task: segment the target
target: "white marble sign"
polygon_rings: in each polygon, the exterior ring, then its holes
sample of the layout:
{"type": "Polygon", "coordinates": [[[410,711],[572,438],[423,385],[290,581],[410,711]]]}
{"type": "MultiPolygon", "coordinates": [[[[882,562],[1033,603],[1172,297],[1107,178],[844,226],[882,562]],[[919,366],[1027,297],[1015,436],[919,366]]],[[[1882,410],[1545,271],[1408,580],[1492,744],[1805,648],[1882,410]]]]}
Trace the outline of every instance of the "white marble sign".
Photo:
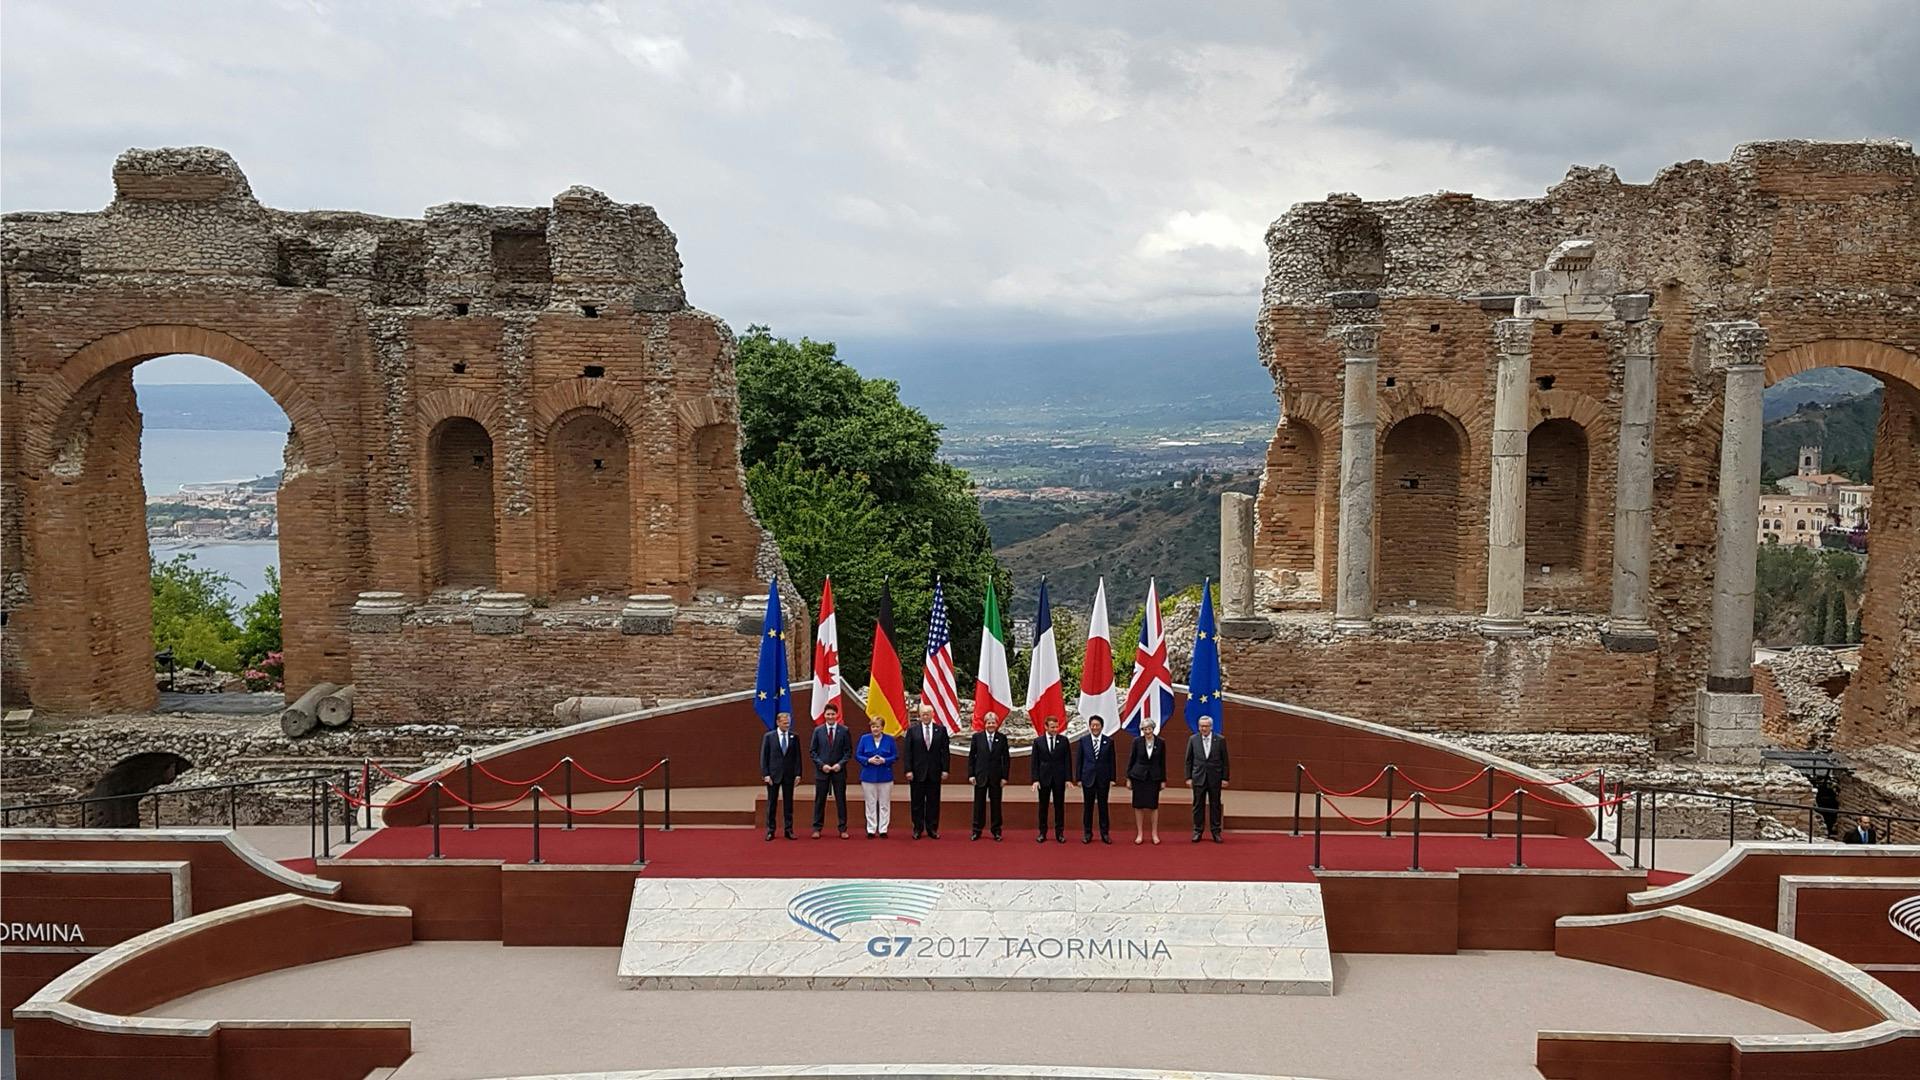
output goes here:
{"type": "Polygon", "coordinates": [[[691,989],[891,989],[1069,990],[1310,994],[1332,994],[1331,962],[1319,887],[1308,883],[1128,881],[780,879],[676,879],[637,877],[618,973],[627,987],[691,989]]]}

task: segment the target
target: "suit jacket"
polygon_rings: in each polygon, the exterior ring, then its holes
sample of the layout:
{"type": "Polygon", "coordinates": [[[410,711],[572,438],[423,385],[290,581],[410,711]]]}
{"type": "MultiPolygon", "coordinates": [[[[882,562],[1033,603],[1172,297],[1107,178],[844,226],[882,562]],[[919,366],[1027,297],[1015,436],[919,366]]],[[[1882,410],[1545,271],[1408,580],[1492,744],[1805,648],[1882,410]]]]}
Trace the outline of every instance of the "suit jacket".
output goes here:
{"type": "Polygon", "coordinates": [[[968,766],[968,776],[976,786],[1004,783],[1009,777],[1011,768],[1010,745],[1004,733],[994,733],[991,752],[987,748],[987,736],[985,732],[976,732],[971,738],[968,766]]]}
{"type": "Polygon", "coordinates": [[[1127,774],[1130,782],[1141,783],[1164,784],[1166,779],[1166,749],[1164,740],[1156,736],[1144,734],[1133,741],[1127,774]],[[1146,749],[1151,744],[1154,752],[1149,756],[1146,749]]]}
{"type": "Polygon", "coordinates": [[[1054,734],[1054,750],[1050,753],[1047,747],[1047,735],[1041,734],[1033,743],[1030,764],[1032,782],[1045,786],[1063,786],[1073,777],[1073,750],[1070,740],[1064,735],[1054,734]]]}
{"type": "Polygon", "coordinates": [[[1211,788],[1229,779],[1229,760],[1225,737],[1216,732],[1210,736],[1210,753],[1202,754],[1202,737],[1197,733],[1190,736],[1186,752],[1186,774],[1188,781],[1196,786],[1211,788]]]}
{"type": "Polygon", "coordinates": [[[816,776],[826,775],[819,768],[824,765],[843,765],[851,758],[853,745],[847,726],[843,724],[832,725],[833,738],[829,738],[827,725],[819,724],[813,730],[810,742],[810,756],[816,767],[816,776]]]}
{"type": "Polygon", "coordinates": [[[905,734],[905,767],[915,781],[936,780],[950,769],[950,740],[944,726],[937,722],[932,725],[933,741],[928,745],[924,740],[925,724],[915,721],[905,734]]]}
{"type": "Polygon", "coordinates": [[[760,773],[776,784],[799,776],[801,769],[800,745],[797,734],[789,730],[786,749],[782,752],[779,742],[780,734],[777,729],[765,733],[760,750],[760,773]]]}
{"type": "Polygon", "coordinates": [[[1079,783],[1086,785],[1112,782],[1115,776],[1115,754],[1113,738],[1103,734],[1100,739],[1100,747],[1097,756],[1093,751],[1093,737],[1090,733],[1079,741],[1076,775],[1079,783]]]}

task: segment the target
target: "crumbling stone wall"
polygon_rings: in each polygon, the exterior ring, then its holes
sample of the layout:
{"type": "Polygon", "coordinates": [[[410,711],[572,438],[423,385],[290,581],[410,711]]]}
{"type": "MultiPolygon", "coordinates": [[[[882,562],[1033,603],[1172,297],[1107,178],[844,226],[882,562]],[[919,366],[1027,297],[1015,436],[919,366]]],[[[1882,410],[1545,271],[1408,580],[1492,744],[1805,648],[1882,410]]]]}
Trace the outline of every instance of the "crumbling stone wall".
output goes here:
{"type": "MultiPolygon", "coordinates": [[[[98,213],[9,213],[1,229],[4,469],[0,471],[0,603],[5,608],[5,695],[55,711],[139,710],[153,704],[148,569],[131,368],[151,356],[191,352],[226,363],[257,381],[286,411],[293,428],[279,501],[287,673],[293,693],[317,681],[354,682],[365,653],[382,652],[391,671],[437,671],[446,660],[406,635],[361,647],[350,634],[348,614],[358,592],[388,589],[418,602],[441,584],[478,585],[564,600],[569,584],[614,593],[742,597],[782,570],[748,505],[740,472],[732,335],[718,319],[687,306],[674,236],[652,210],[575,186],[543,208],[437,205],[414,221],[335,211],[292,213],[261,206],[237,165],[221,150],[130,150],[114,164],[115,200],[98,213]],[[582,416],[598,424],[606,453],[559,455],[554,433],[582,416]],[[562,537],[595,552],[591,575],[563,581],[562,537]]],[[[660,680],[697,665],[698,646],[670,637],[659,644],[660,680]]],[[[359,716],[378,722],[387,700],[378,686],[355,701],[359,716]]],[[[751,656],[729,678],[750,679],[751,656]]]]}
{"type": "MultiPolygon", "coordinates": [[[[1371,203],[1346,194],[1294,207],[1268,230],[1269,264],[1258,331],[1282,411],[1257,509],[1256,565],[1268,628],[1239,628],[1233,682],[1310,706],[1459,730],[1548,730],[1556,726],[1647,735],[1667,751],[1688,746],[1707,661],[1723,379],[1707,370],[1698,335],[1710,320],[1755,319],[1769,333],[1768,381],[1817,366],[1855,366],[1888,382],[1876,467],[1876,499],[1862,668],[1848,694],[1836,746],[1920,745],[1920,420],[1920,169],[1909,143],[1888,140],[1856,143],[1769,142],[1740,145],[1727,162],[1682,162],[1644,184],[1623,184],[1611,169],[1576,167],[1542,198],[1498,201],[1450,193],[1371,203]],[[1538,322],[1532,338],[1530,421],[1537,435],[1548,423],[1576,426],[1588,451],[1574,587],[1539,580],[1540,551],[1530,549],[1526,604],[1535,624],[1535,641],[1466,641],[1486,591],[1488,475],[1496,360],[1493,329],[1557,243],[1588,237],[1627,290],[1651,293],[1657,340],[1651,595],[1658,650],[1637,661],[1609,651],[1598,632],[1608,608],[1623,367],[1622,324],[1538,322]],[[1332,610],[1333,543],[1301,544],[1313,528],[1337,536],[1343,358],[1328,328],[1351,319],[1331,308],[1328,294],[1348,289],[1378,293],[1378,437],[1389,452],[1396,427],[1425,414],[1464,434],[1464,485],[1453,503],[1401,516],[1391,453],[1377,453],[1378,611],[1401,613],[1412,591],[1455,596],[1462,654],[1484,652],[1484,662],[1433,663],[1433,644],[1382,633],[1356,642],[1294,631],[1292,621],[1324,623],[1332,610]],[[1516,696],[1509,672],[1526,669],[1548,613],[1592,616],[1583,630],[1554,630],[1544,675],[1516,696]],[[1305,499],[1301,477],[1335,478],[1305,499]],[[1568,690],[1615,700],[1608,706],[1571,698],[1568,690]],[[1648,665],[1615,690],[1611,680],[1638,664],[1648,665]]],[[[1566,548],[1573,523],[1559,522],[1548,546],[1566,548]]],[[[1528,520],[1533,534],[1553,525],[1542,515],[1528,520]]]]}

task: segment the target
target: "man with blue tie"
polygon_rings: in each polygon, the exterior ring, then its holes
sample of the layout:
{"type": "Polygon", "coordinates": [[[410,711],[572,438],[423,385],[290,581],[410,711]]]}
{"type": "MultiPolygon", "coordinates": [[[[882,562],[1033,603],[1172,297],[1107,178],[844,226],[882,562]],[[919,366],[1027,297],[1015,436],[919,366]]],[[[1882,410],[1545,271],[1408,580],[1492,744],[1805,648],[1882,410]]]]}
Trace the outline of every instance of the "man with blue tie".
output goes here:
{"type": "Polygon", "coordinates": [[[780,711],[776,717],[776,728],[764,735],[760,755],[761,770],[767,794],[766,841],[773,841],[775,833],[775,804],[782,806],[782,821],[785,838],[793,841],[793,800],[795,783],[801,768],[800,750],[796,738],[791,731],[792,717],[790,712],[780,711]]]}
{"type": "Polygon", "coordinates": [[[1102,844],[1109,844],[1109,791],[1115,776],[1115,760],[1113,742],[1103,734],[1104,719],[1097,715],[1089,718],[1089,734],[1080,741],[1075,783],[1083,790],[1083,844],[1092,843],[1096,804],[1098,808],[1099,833],[1102,844]]]}

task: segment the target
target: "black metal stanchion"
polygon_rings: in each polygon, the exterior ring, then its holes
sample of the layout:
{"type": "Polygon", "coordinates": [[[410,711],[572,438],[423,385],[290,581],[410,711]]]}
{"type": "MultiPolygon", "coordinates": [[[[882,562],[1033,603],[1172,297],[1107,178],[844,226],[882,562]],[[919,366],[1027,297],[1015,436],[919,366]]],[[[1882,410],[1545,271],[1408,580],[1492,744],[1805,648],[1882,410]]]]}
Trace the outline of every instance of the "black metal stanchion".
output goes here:
{"type": "Polygon", "coordinates": [[[161,828],[161,797],[162,793],[154,790],[152,803],[153,807],[153,827],[157,830],[161,828]]]}
{"type": "Polygon", "coordinates": [[[1618,856],[1623,854],[1624,802],[1624,778],[1615,783],[1613,812],[1615,825],[1614,834],[1614,855],[1618,856]]]}
{"type": "Polygon", "coordinates": [[[1300,836],[1301,800],[1304,767],[1304,763],[1296,763],[1294,786],[1293,817],[1292,835],[1300,836]]]}
{"type": "Polygon", "coordinates": [[[671,769],[670,758],[663,758],[661,762],[663,773],[663,819],[661,831],[672,831],[671,816],[671,769]]]}
{"type": "Polygon", "coordinates": [[[343,810],[343,844],[351,844],[353,824],[355,815],[351,799],[352,788],[350,774],[347,770],[343,769],[341,773],[341,795],[343,810]]]}
{"type": "Polygon", "coordinates": [[[1514,861],[1511,865],[1515,868],[1524,868],[1523,848],[1524,840],[1524,814],[1526,793],[1524,788],[1517,788],[1515,792],[1515,826],[1516,840],[1514,861]]]}
{"type": "Polygon", "coordinates": [[[1322,832],[1321,806],[1322,802],[1322,793],[1316,789],[1315,796],[1315,821],[1313,837],[1313,860],[1310,868],[1317,870],[1322,868],[1321,856],[1322,832]]]}
{"type": "Polygon", "coordinates": [[[432,845],[430,859],[442,859],[440,818],[442,783],[436,780],[432,785],[430,793],[430,818],[432,845]]]}
{"type": "Polygon", "coordinates": [[[1596,810],[1597,826],[1596,841],[1604,843],[1605,839],[1605,830],[1607,787],[1604,769],[1597,772],[1598,780],[1598,792],[1596,810]]]}
{"type": "Polygon", "coordinates": [[[1386,794],[1384,815],[1386,819],[1384,823],[1384,836],[1392,838],[1394,825],[1392,807],[1395,774],[1397,770],[1394,764],[1389,763],[1385,768],[1386,780],[1386,794]]]}
{"type": "Polygon", "coordinates": [[[1649,841],[1648,864],[1649,869],[1657,869],[1658,815],[1658,793],[1657,789],[1653,794],[1649,812],[1649,841]]]}
{"type": "Polygon", "coordinates": [[[543,789],[538,785],[534,785],[531,789],[531,794],[533,798],[532,821],[532,853],[529,864],[538,864],[542,862],[541,851],[540,803],[543,797],[543,789]]]}
{"type": "MultiPolygon", "coordinates": [[[[322,786],[320,795],[321,803],[321,820],[322,858],[331,858],[331,792],[322,786]]],[[[350,806],[345,808],[350,814],[350,806]]]]}
{"type": "Polygon", "coordinates": [[[645,787],[642,783],[634,789],[636,804],[636,865],[644,865],[646,861],[645,843],[645,787]]]}
{"type": "Polygon", "coordinates": [[[574,768],[573,761],[570,756],[563,758],[564,774],[564,829],[570,831],[574,829],[573,812],[573,776],[574,768]]]}
{"type": "Polygon", "coordinates": [[[1643,793],[1637,790],[1634,794],[1634,811],[1635,833],[1632,849],[1631,868],[1641,868],[1641,836],[1643,793]]]}
{"type": "Polygon", "coordinates": [[[310,843],[310,857],[318,858],[317,815],[317,787],[314,781],[309,780],[309,821],[310,843]]]}
{"type": "Polygon", "coordinates": [[[1730,849],[1735,843],[1735,816],[1737,804],[1733,798],[1729,797],[1728,802],[1728,841],[1730,849]]]}
{"type": "Polygon", "coordinates": [[[1420,857],[1421,824],[1422,804],[1424,800],[1424,795],[1417,791],[1410,797],[1413,803],[1412,826],[1412,858],[1410,870],[1417,872],[1421,870],[1420,857]]]}
{"type": "Polygon", "coordinates": [[[1485,837],[1488,841],[1494,838],[1494,815],[1495,803],[1494,799],[1495,783],[1495,773],[1492,766],[1486,766],[1484,770],[1487,777],[1486,810],[1486,826],[1485,837]]]}
{"type": "Polygon", "coordinates": [[[363,771],[362,796],[365,801],[365,827],[369,830],[374,829],[373,812],[374,812],[371,779],[371,758],[363,758],[363,771]]]}
{"type": "Polygon", "coordinates": [[[476,827],[473,805],[476,801],[474,797],[474,769],[472,757],[468,755],[465,760],[466,812],[465,831],[473,831],[476,827]]]}
{"type": "Polygon", "coordinates": [[[229,812],[229,827],[237,830],[237,788],[229,787],[227,792],[229,812]]]}
{"type": "Polygon", "coordinates": [[[1806,831],[1809,843],[1815,842],[1814,822],[1814,807],[1810,805],[1807,808],[1807,822],[1806,831]]]}

